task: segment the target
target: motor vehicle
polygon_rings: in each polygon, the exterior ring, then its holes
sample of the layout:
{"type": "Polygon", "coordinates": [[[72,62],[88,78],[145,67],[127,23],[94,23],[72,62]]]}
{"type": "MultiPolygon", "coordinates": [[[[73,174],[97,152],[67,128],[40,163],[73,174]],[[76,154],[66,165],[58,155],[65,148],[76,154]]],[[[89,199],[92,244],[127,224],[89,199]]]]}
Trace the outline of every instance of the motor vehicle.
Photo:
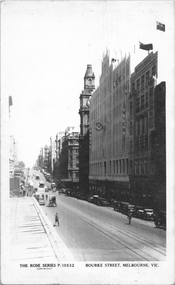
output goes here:
{"type": "Polygon", "coordinates": [[[120,212],[124,214],[127,214],[128,212],[128,208],[129,202],[121,202],[120,205],[120,212]]]}
{"type": "Polygon", "coordinates": [[[56,196],[55,195],[51,195],[50,197],[49,195],[48,204],[47,206],[50,207],[56,207],[57,205],[56,200],[56,196]]]}
{"type": "Polygon", "coordinates": [[[89,196],[91,197],[88,197],[88,202],[92,203],[93,199],[94,199],[93,196],[89,196]]]}
{"type": "Polygon", "coordinates": [[[131,204],[129,204],[128,207],[128,212],[132,213],[133,214],[135,210],[135,206],[131,204]]]}
{"type": "Polygon", "coordinates": [[[49,192],[49,187],[46,187],[45,190],[45,192],[49,192]]]}
{"type": "Polygon", "coordinates": [[[71,189],[70,188],[66,189],[66,190],[65,194],[69,196],[71,196],[71,189]]]}
{"type": "Polygon", "coordinates": [[[39,205],[45,205],[45,202],[43,198],[39,198],[39,205]]]}
{"type": "Polygon", "coordinates": [[[141,206],[137,206],[136,204],[134,211],[133,212],[133,216],[137,218],[144,218],[144,208],[141,206]]]}
{"type": "Polygon", "coordinates": [[[40,180],[40,178],[37,174],[35,177],[36,180],[40,180]]]}
{"type": "Polygon", "coordinates": [[[154,218],[154,222],[156,226],[156,227],[161,228],[165,228],[166,230],[166,211],[159,211],[155,213],[154,218]]]}
{"type": "Polygon", "coordinates": [[[110,205],[110,204],[105,198],[99,197],[98,197],[97,201],[97,205],[101,206],[105,206],[109,207],[110,205]]]}
{"type": "Polygon", "coordinates": [[[119,201],[114,201],[114,207],[113,205],[114,209],[115,210],[119,212],[121,211],[121,202],[119,201]]]}
{"type": "Polygon", "coordinates": [[[65,188],[61,188],[59,191],[59,193],[65,194],[66,193],[66,189],[65,188]]]}
{"type": "Polygon", "coordinates": [[[87,200],[87,195],[84,193],[79,193],[79,195],[77,197],[78,199],[83,200],[87,200]]]}
{"type": "Polygon", "coordinates": [[[97,205],[98,205],[98,200],[99,196],[97,195],[93,195],[92,198],[93,196],[92,203],[93,203],[97,205]]]}
{"type": "Polygon", "coordinates": [[[44,182],[42,181],[40,181],[38,185],[37,191],[38,193],[43,192],[41,193],[46,192],[48,192],[46,190],[47,188],[44,182]]]}
{"type": "Polygon", "coordinates": [[[144,219],[147,220],[154,220],[154,210],[152,209],[146,209],[148,208],[144,209],[144,219]]]}
{"type": "Polygon", "coordinates": [[[53,183],[51,183],[51,188],[52,190],[57,187],[56,186],[56,185],[53,181],[53,183]]]}

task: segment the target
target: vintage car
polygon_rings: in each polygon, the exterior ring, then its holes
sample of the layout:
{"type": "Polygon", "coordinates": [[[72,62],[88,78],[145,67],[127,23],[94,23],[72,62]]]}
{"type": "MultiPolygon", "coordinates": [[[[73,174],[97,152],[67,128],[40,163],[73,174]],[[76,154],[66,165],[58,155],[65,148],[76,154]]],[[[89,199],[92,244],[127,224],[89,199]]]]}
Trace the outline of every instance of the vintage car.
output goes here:
{"type": "Polygon", "coordinates": [[[45,205],[45,202],[43,198],[39,198],[39,205],[45,205]]]}
{"type": "Polygon", "coordinates": [[[166,211],[160,211],[156,213],[154,217],[154,222],[156,227],[161,228],[165,228],[166,230],[166,211]]]}
{"type": "Polygon", "coordinates": [[[56,207],[57,205],[56,200],[56,196],[54,195],[50,196],[49,195],[48,204],[47,206],[50,207],[56,207]]]}
{"type": "Polygon", "coordinates": [[[128,208],[128,212],[132,213],[133,214],[135,210],[135,206],[131,204],[129,204],[127,208],[128,208]]]}
{"type": "Polygon", "coordinates": [[[144,219],[147,220],[152,220],[153,222],[154,218],[154,210],[152,209],[146,209],[148,208],[144,209],[144,219]]]}
{"type": "Polygon", "coordinates": [[[138,206],[136,205],[134,209],[133,214],[134,217],[143,219],[144,217],[144,210],[143,206],[138,206]]]}
{"type": "Polygon", "coordinates": [[[121,209],[121,203],[122,202],[118,201],[115,200],[113,204],[113,206],[114,210],[118,211],[119,213],[121,209]]]}
{"type": "Polygon", "coordinates": [[[37,174],[35,177],[36,180],[40,180],[40,178],[37,174]]]}
{"type": "Polygon", "coordinates": [[[98,197],[97,204],[97,205],[101,206],[105,206],[109,207],[110,205],[108,201],[104,198],[98,197]]]}
{"type": "Polygon", "coordinates": [[[124,214],[127,214],[128,212],[128,205],[131,203],[127,202],[121,202],[120,205],[120,212],[124,214]]]}

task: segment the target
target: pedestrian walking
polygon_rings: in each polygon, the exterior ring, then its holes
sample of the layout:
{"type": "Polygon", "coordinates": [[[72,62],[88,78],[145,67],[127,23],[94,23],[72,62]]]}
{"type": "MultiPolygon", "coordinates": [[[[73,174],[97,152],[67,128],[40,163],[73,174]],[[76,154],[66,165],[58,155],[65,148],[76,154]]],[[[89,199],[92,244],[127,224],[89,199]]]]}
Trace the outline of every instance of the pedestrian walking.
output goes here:
{"type": "Polygon", "coordinates": [[[131,224],[132,214],[129,210],[128,212],[128,216],[127,217],[129,221],[129,226],[131,224]]]}
{"type": "Polygon", "coordinates": [[[57,224],[59,227],[59,217],[57,212],[55,215],[55,225],[54,223],[55,227],[57,224]]]}

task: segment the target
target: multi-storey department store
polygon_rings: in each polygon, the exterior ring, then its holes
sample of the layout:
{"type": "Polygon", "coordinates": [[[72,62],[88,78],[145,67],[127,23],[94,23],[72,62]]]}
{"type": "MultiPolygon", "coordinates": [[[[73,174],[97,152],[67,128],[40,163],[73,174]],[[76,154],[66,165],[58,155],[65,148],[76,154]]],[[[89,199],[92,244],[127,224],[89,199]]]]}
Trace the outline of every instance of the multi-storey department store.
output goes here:
{"type": "MultiPolygon", "coordinates": [[[[109,59],[108,52],[104,57],[102,63],[102,72],[99,86],[92,95],[90,109],[90,169],[89,180],[90,190],[94,193],[109,199],[115,198],[121,200],[135,203],[139,202],[151,205],[150,201],[154,202],[156,185],[159,180],[156,175],[160,160],[164,165],[162,171],[165,177],[165,112],[165,81],[156,86],[158,75],[157,71],[158,63],[158,52],[155,53],[151,52],[146,58],[135,67],[134,71],[130,76],[130,57],[124,58],[116,67],[109,59]],[[155,134],[162,139],[155,143],[155,134]],[[161,107],[157,108],[158,102],[161,107]]],[[[164,188],[161,193],[166,192],[164,188]]],[[[165,184],[165,180],[161,183],[165,184]]]]}
{"type": "Polygon", "coordinates": [[[102,73],[100,79],[100,85],[91,96],[90,113],[90,170],[89,179],[90,191],[106,198],[113,198],[120,195],[129,195],[129,106],[130,84],[130,57],[125,57],[117,66],[114,59],[110,63],[109,53],[107,52],[102,61],[102,73]]]}

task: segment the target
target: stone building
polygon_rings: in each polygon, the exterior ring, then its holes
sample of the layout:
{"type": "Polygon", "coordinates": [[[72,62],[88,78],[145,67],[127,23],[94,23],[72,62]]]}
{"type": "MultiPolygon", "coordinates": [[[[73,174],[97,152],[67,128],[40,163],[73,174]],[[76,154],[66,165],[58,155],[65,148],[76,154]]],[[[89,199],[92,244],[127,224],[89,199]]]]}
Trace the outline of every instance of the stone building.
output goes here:
{"type": "Polygon", "coordinates": [[[80,95],[80,107],[79,111],[80,119],[80,127],[79,146],[79,183],[80,191],[83,192],[88,193],[89,189],[89,111],[91,95],[95,88],[95,76],[91,66],[90,63],[87,67],[84,78],[84,88],[81,94],[80,95]]]}
{"type": "Polygon", "coordinates": [[[130,189],[133,196],[135,202],[144,204],[144,200],[147,205],[149,198],[151,202],[151,197],[154,185],[154,162],[152,158],[153,146],[152,148],[153,138],[153,134],[155,130],[155,88],[157,80],[158,52],[155,53],[151,52],[145,59],[136,66],[134,71],[131,76],[131,92],[129,100],[129,115],[130,113],[129,122],[129,165],[130,189]]]}
{"type": "Polygon", "coordinates": [[[73,191],[77,191],[79,187],[79,132],[78,132],[74,130],[76,128],[72,127],[68,127],[66,130],[64,135],[61,140],[62,141],[61,152],[58,159],[58,165],[57,172],[58,170],[59,184],[60,182],[62,186],[65,186],[69,188],[73,191]]]}
{"type": "Polygon", "coordinates": [[[90,170],[89,177],[90,191],[101,196],[103,196],[109,199],[116,198],[125,200],[127,195],[129,195],[129,104],[130,82],[130,56],[124,58],[119,62],[112,58],[110,62],[109,51],[103,56],[102,67],[102,71],[99,86],[92,95],[90,107],[90,170]]]}

